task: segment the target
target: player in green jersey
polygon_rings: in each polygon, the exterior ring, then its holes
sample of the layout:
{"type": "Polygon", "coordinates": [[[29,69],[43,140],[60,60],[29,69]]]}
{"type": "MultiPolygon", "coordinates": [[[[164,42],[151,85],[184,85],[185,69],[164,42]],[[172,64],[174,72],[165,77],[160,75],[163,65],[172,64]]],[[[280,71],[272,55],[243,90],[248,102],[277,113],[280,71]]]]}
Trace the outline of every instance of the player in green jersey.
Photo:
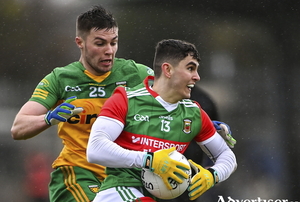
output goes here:
{"type": "Polygon", "coordinates": [[[93,202],[121,202],[125,201],[154,202],[155,198],[145,191],[141,178],[141,168],[148,168],[161,177],[167,187],[172,189],[167,178],[171,178],[181,184],[181,180],[178,175],[187,178],[187,174],[177,167],[187,168],[185,164],[171,159],[169,155],[175,148],[183,154],[191,141],[196,141],[200,148],[214,161],[214,165],[207,169],[189,159],[191,167],[199,171],[191,178],[191,184],[188,189],[190,200],[194,200],[216,184],[225,180],[233,173],[237,166],[235,155],[223,139],[216,131],[212,122],[209,117],[196,101],[190,100],[191,90],[200,79],[197,71],[200,61],[200,57],[194,45],[180,40],[168,39],[158,43],[153,64],[155,76],[148,76],[143,83],[131,88],[118,87],[104,105],[92,128],[87,148],[87,158],[89,162],[105,165],[107,176],[102,185],[100,190],[93,202]],[[167,169],[169,172],[160,172],[167,169]]]}
{"type": "Polygon", "coordinates": [[[93,200],[100,187],[102,181],[106,176],[103,166],[90,163],[86,161],[86,148],[91,127],[107,98],[110,97],[114,89],[119,85],[132,87],[142,82],[145,77],[149,75],[153,75],[153,70],[143,65],[138,64],[131,60],[120,59],[115,57],[118,47],[118,26],[116,21],[112,15],[100,6],[97,6],[78,16],[77,21],[77,29],[75,41],[81,52],[79,61],[74,62],[64,67],[56,68],[49,74],[43,78],[37,86],[28,102],[25,103],[16,116],[11,130],[12,136],[15,140],[22,140],[34,137],[51,126],[58,124],[58,135],[62,140],[63,144],[63,148],[59,155],[52,165],[55,170],[51,174],[51,181],[49,187],[51,202],[72,202],[77,201],[84,202],[88,202],[93,200]]]}

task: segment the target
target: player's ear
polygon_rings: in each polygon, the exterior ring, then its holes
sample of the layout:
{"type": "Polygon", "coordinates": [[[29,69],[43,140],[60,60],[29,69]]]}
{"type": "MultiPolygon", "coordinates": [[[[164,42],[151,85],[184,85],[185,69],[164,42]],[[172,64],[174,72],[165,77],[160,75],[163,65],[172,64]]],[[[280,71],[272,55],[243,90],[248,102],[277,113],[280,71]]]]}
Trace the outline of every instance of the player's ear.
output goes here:
{"type": "Polygon", "coordinates": [[[81,37],[77,36],[75,39],[75,42],[77,46],[81,49],[83,48],[83,39],[81,37]]]}
{"type": "Polygon", "coordinates": [[[167,63],[163,63],[161,67],[162,69],[162,73],[166,76],[164,77],[170,78],[171,76],[171,71],[172,67],[171,64],[167,63]]]}

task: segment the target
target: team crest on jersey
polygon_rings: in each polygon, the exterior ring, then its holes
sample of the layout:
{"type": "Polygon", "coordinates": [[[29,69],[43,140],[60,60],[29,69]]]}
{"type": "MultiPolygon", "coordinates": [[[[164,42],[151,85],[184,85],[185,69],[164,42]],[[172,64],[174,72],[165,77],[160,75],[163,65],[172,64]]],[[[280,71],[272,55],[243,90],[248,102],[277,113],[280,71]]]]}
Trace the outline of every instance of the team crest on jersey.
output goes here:
{"type": "Polygon", "coordinates": [[[91,191],[94,193],[98,193],[100,189],[99,185],[90,185],[88,186],[90,190],[91,191]]]}
{"type": "Polygon", "coordinates": [[[117,84],[115,85],[120,86],[126,86],[127,84],[127,82],[125,81],[120,81],[115,83],[117,84]]]}
{"type": "Polygon", "coordinates": [[[183,132],[187,134],[191,133],[191,127],[192,121],[189,119],[184,119],[183,121],[184,123],[183,128],[183,132]]]}

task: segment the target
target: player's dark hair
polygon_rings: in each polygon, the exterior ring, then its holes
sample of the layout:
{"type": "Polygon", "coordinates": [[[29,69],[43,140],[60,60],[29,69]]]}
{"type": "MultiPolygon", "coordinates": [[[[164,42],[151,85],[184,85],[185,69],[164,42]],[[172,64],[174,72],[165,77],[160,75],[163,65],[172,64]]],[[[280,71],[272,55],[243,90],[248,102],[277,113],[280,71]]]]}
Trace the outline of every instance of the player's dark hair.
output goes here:
{"type": "Polygon", "coordinates": [[[101,6],[93,6],[92,8],[85,12],[81,14],[77,17],[76,30],[76,35],[84,38],[91,30],[92,29],[98,30],[102,29],[106,29],[109,30],[118,27],[117,23],[115,19],[111,13],[101,6]]]}
{"type": "Polygon", "coordinates": [[[199,62],[201,61],[200,56],[195,46],[192,44],[188,42],[182,40],[170,39],[165,39],[157,43],[155,50],[156,50],[155,53],[153,65],[153,68],[155,76],[159,77],[161,74],[161,65],[165,62],[167,62],[175,66],[182,60],[189,55],[190,55],[199,62]]]}

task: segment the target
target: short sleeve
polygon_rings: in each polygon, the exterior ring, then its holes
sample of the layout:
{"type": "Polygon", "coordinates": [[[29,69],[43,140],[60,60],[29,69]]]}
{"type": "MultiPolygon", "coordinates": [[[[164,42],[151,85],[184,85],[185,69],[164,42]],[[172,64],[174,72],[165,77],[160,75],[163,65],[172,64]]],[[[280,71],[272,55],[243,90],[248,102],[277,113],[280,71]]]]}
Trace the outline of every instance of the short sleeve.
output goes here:
{"type": "Polygon", "coordinates": [[[201,142],[206,140],[213,136],[214,135],[216,131],[215,127],[214,127],[212,122],[207,113],[201,108],[200,107],[201,116],[202,126],[200,132],[195,138],[195,139],[197,142],[201,142]]]}
{"type": "Polygon", "coordinates": [[[124,125],[125,123],[126,117],[128,109],[128,101],[125,89],[125,87],[117,87],[111,97],[107,99],[107,100],[102,108],[101,112],[100,112],[99,116],[104,116],[112,118],[121,121],[124,125]]]}
{"type": "Polygon", "coordinates": [[[59,91],[59,82],[57,82],[56,76],[54,72],[51,72],[51,73],[47,75],[39,82],[31,96],[30,101],[34,101],[39,103],[46,107],[49,111],[49,109],[57,104],[58,98],[57,94],[59,91]]]}

